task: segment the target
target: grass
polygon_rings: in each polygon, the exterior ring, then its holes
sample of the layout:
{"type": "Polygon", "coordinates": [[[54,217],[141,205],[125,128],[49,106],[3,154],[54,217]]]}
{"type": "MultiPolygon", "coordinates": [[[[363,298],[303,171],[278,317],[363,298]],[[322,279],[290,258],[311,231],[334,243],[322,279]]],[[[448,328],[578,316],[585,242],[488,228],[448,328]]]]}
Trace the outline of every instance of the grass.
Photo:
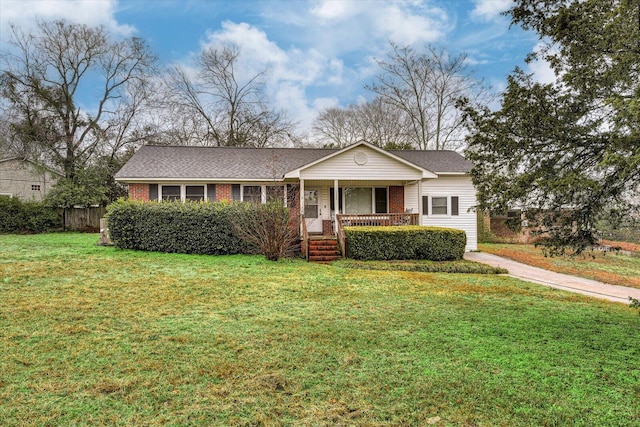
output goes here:
{"type": "Polygon", "coordinates": [[[260,257],[242,256],[215,257],[134,252],[94,246],[98,235],[55,234],[28,236],[0,236],[0,417],[3,426],[131,425],[400,426],[418,425],[469,426],[640,425],[640,315],[622,304],[606,303],[496,275],[357,270],[295,261],[267,262],[260,257]]]}
{"type": "Polygon", "coordinates": [[[589,251],[577,256],[569,256],[549,257],[545,256],[541,248],[533,245],[513,244],[480,244],[479,249],[485,252],[497,255],[527,264],[562,273],[574,275],[604,282],[610,284],[640,288],[640,253],[634,253],[630,255],[618,254],[614,252],[607,252],[589,251]]]}

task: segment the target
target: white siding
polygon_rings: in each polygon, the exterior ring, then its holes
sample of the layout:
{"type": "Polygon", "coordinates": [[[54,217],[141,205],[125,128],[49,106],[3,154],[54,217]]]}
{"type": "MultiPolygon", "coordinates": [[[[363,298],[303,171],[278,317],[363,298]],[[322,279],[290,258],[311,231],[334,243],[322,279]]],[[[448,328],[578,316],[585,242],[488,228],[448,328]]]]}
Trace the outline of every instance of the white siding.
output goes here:
{"type": "MultiPolygon", "coordinates": [[[[448,197],[455,196],[459,197],[459,215],[455,216],[450,215],[450,205],[449,208],[449,215],[422,215],[422,224],[429,226],[438,226],[464,230],[467,236],[467,240],[466,251],[477,250],[477,220],[476,213],[469,209],[476,205],[476,192],[469,176],[440,176],[440,178],[422,181],[422,195],[434,197],[448,197]]],[[[418,203],[417,184],[405,185],[405,208],[414,208],[414,212],[418,212],[418,203]]]]}
{"type": "Polygon", "coordinates": [[[380,180],[413,180],[422,178],[422,171],[391,158],[388,156],[367,147],[361,146],[338,155],[305,169],[301,171],[300,179],[309,180],[331,180],[335,179],[344,180],[369,180],[373,177],[380,180]],[[366,155],[366,163],[360,164],[356,163],[356,158],[362,154],[366,155]]]}

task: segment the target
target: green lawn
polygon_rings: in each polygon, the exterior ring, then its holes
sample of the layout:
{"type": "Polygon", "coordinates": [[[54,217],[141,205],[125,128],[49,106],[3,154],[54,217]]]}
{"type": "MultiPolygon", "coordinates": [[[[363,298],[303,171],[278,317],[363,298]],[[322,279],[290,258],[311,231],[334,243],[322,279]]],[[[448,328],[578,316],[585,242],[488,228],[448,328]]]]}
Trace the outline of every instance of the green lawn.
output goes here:
{"type": "Polygon", "coordinates": [[[640,315],[623,304],[601,302],[500,276],[364,270],[291,261],[268,262],[259,257],[239,256],[217,257],[134,252],[94,246],[98,235],[53,234],[29,236],[0,236],[0,424],[4,426],[135,425],[247,425],[468,426],[640,426],[640,315]]]}

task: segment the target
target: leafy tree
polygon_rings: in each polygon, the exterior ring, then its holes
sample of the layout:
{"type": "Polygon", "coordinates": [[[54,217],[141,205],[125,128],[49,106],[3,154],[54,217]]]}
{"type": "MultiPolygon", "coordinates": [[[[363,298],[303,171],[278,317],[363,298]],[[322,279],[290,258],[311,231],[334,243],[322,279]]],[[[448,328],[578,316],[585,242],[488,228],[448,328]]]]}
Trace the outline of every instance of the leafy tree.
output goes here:
{"type": "Polygon", "coordinates": [[[34,146],[54,164],[60,166],[71,183],[75,183],[75,177],[97,156],[115,153],[124,146],[138,140],[138,123],[134,118],[138,117],[148,93],[147,86],[150,75],[154,70],[155,60],[144,41],[136,37],[119,40],[111,40],[103,27],[91,27],[59,21],[49,22],[41,21],[34,32],[26,33],[16,26],[11,26],[10,47],[1,53],[2,71],[0,77],[3,115],[10,124],[10,139],[22,145],[25,152],[33,152],[34,146]],[[96,106],[90,110],[83,109],[78,98],[81,92],[94,101],[96,106]]]}
{"type": "Polygon", "coordinates": [[[515,206],[523,208],[531,227],[539,227],[550,232],[548,243],[552,252],[573,248],[578,253],[595,242],[596,221],[603,215],[611,219],[631,217],[638,209],[640,181],[640,35],[638,27],[640,2],[621,0],[582,0],[564,1],[520,0],[509,12],[513,23],[537,32],[546,44],[541,50],[530,55],[529,60],[546,59],[554,69],[558,80],[552,84],[541,84],[518,68],[510,77],[499,111],[467,107],[466,112],[473,132],[469,140],[468,157],[474,161],[473,178],[479,192],[479,207],[499,212],[515,206]]]}
{"type": "Polygon", "coordinates": [[[231,45],[220,48],[208,48],[203,51],[198,59],[196,73],[178,65],[170,69],[166,80],[169,96],[165,101],[166,110],[171,112],[172,121],[164,138],[176,138],[181,142],[220,146],[243,146],[262,147],[285,144],[294,140],[294,125],[287,117],[285,113],[271,108],[264,94],[264,81],[266,70],[243,79],[237,71],[240,52],[237,47],[231,45]]]}
{"type": "Polygon", "coordinates": [[[392,51],[385,59],[376,61],[382,72],[377,77],[377,81],[366,88],[378,95],[381,100],[403,114],[406,121],[409,125],[409,140],[416,148],[441,150],[458,148],[463,144],[465,133],[462,111],[457,108],[459,99],[464,98],[471,104],[484,103],[488,101],[489,92],[468,67],[465,54],[451,56],[443,49],[439,49],[433,46],[427,46],[424,53],[407,46],[403,47],[391,43],[392,51]]]}
{"type": "Polygon", "coordinates": [[[45,203],[49,206],[59,208],[71,208],[75,206],[89,207],[93,205],[104,205],[109,202],[108,194],[108,189],[98,171],[94,167],[77,171],[73,179],[67,178],[60,179],[51,189],[48,193],[45,199],[45,203]]]}

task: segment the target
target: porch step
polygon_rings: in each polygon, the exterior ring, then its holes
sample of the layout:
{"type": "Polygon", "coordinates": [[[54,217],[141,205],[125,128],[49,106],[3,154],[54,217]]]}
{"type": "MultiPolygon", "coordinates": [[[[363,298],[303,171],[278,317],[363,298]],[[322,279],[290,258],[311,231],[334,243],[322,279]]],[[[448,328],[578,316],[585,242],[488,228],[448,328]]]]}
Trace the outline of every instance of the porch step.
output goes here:
{"type": "Polygon", "coordinates": [[[327,262],[334,261],[341,258],[341,254],[338,247],[337,239],[311,239],[309,242],[309,261],[314,262],[327,262]]]}

